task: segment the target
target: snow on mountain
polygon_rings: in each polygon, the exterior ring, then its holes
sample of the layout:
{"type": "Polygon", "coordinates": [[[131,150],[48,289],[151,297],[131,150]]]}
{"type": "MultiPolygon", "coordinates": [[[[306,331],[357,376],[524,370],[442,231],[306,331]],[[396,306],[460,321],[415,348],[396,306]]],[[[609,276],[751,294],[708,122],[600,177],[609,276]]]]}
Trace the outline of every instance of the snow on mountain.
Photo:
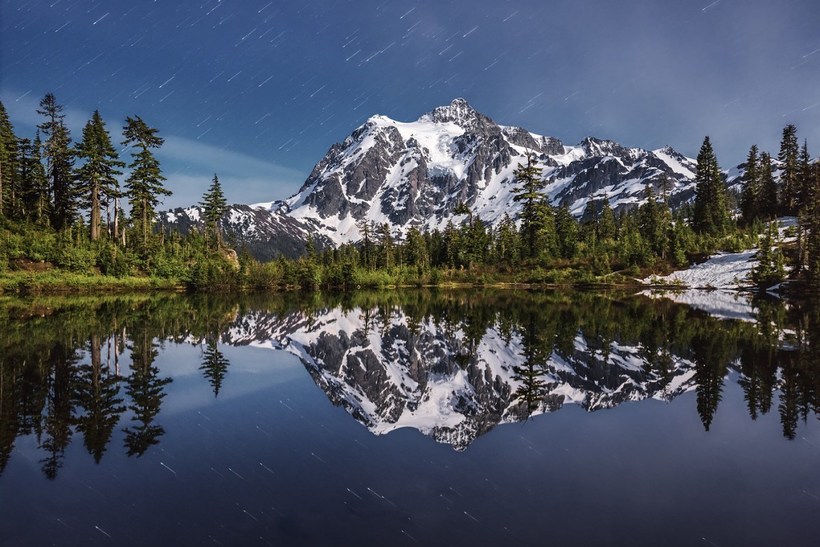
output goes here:
{"type": "Polygon", "coordinates": [[[526,366],[522,339],[516,334],[505,338],[496,328],[489,328],[477,342],[470,343],[463,331],[445,328],[430,318],[416,323],[397,308],[376,320],[366,309],[332,309],[290,313],[279,317],[260,312],[245,317],[226,334],[226,342],[288,351],[300,359],[313,379],[335,405],[339,405],[377,436],[402,428],[411,428],[460,450],[497,425],[525,420],[530,416],[555,411],[564,404],[577,404],[590,411],[614,407],[623,402],[649,399],[668,400],[695,387],[693,362],[675,357],[671,369],[664,379],[649,363],[655,357],[645,347],[610,341],[603,344],[597,338],[578,333],[570,353],[556,351],[538,368],[546,387],[534,408],[527,409],[517,393],[524,383],[517,371],[526,366]]]}
{"type": "Polygon", "coordinates": [[[294,218],[318,220],[321,233],[338,244],[359,240],[359,221],[389,224],[401,234],[411,226],[441,230],[452,217],[459,202],[469,206],[473,214],[489,224],[498,223],[506,213],[514,217],[520,206],[511,199],[516,186],[513,171],[533,153],[548,185],[545,191],[555,205],[567,203],[574,214],[580,217],[589,201],[608,197],[614,209],[634,206],[642,202],[647,182],[660,194],[662,177],[667,177],[669,194],[682,200],[692,196],[695,162],[668,148],[652,151],[624,147],[614,142],[589,137],[575,146],[566,146],[557,138],[539,135],[521,128],[498,125],[488,117],[476,111],[464,99],[455,99],[451,104],[437,108],[413,122],[401,122],[379,115],[371,117],[342,143],[334,145],[316,166],[298,193],[286,201],[288,215],[294,218]]]}
{"type": "MultiPolygon", "coordinates": [[[[497,224],[507,214],[514,217],[521,206],[512,199],[516,183],[513,172],[533,154],[547,184],[545,192],[554,205],[567,204],[574,215],[581,216],[590,202],[607,198],[614,209],[632,208],[643,202],[646,184],[652,185],[657,194],[667,192],[673,206],[693,197],[695,162],[668,147],[653,151],[625,147],[612,141],[590,137],[571,147],[554,137],[540,135],[522,128],[500,125],[472,108],[464,99],[455,99],[448,105],[440,106],[409,123],[374,114],[341,143],[334,144],[316,165],[298,192],[286,200],[248,206],[236,206],[245,218],[250,214],[258,225],[243,224],[229,214],[223,225],[258,250],[269,246],[268,257],[278,253],[293,254],[311,233],[323,243],[336,245],[359,240],[361,222],[388,224],[400,237],[410,228],[443,229],[460,203],[467,205],[475,216],[489,224],[497,224]],[[278,229],[284,230],[286,235],[280,242],[278,229]],[[262,221],[263,211],[271,220],[262,221]]],[[[161,218],[167,224],[196,224],[196,220],[177,211],[174,217],[161,218]]]]}

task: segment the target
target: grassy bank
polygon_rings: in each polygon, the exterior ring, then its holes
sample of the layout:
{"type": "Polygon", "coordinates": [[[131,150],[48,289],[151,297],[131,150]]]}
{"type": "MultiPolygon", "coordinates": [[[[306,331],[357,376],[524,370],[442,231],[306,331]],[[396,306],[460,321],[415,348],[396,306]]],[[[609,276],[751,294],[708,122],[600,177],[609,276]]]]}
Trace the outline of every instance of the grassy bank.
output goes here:
{"type": "Polygon", "coordinates": [[[152,277],[140,277],[134,276],[118,277],[94,274],[86,274],[69,272],[57,270],[42,272],[27,272],[21,271],[5,272],[0,275],[0,293],[25,294],[49,294],[70,293],[81,294],[118,292],[167,291],[184,290],[185,285],[175,279],[152,277]]]}

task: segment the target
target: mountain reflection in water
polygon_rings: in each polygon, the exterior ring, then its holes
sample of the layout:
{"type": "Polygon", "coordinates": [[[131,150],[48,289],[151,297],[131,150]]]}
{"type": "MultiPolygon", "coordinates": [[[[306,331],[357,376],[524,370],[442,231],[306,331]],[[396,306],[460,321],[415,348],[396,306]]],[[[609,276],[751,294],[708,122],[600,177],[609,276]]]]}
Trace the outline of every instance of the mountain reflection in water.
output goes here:
{"type": "Polygon", "coordinates": [[[129,456],[139,457],[163,441],[162,408],[174,370],[158,368],[156,358],[171,343],[200,345],[202,388],[219,397],[232,366],[219,347],[249,345],[287,351],[297,356],[327,397],[377,435],[408,426],[460,450],[499,424],[519,421],[574,403],[591,411],[649,398],[669,400],[687,391],[696,390],[696,409],[706,431],[713,422],[727,374],[740,383],[751,419],[777,409],[785,438],[794,439],[799,420],[817,414],[820,386],[820,316],[817,306],[788,306],[776,301],[754,302],[754,321],[721,320],[686,305],[639,295],[564,292],[540,293],[501,291],[397,291],[338,295],[194,296],[5,299],[0,309],[0,473],[6,468],[18,437],[35,437],[43,474],[56,478],[72,440],[77,438],[98,464],[108,450],[122,450],[129,456]],[[110,446],[116,429],[121,432],[123,446],[110,446]]]}

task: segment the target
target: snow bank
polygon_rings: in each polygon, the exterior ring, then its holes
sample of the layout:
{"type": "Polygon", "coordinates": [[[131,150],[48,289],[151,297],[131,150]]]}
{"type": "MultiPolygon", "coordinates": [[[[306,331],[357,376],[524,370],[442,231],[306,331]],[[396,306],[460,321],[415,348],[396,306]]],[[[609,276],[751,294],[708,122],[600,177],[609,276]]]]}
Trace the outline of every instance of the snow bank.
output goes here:
{"type": "Polygon", "coordinates": [[[695,265],[688,269],[676,271],[666,276],[652,276],[643,280],[646,284],[655,284],[681,285],[687,288],[697,288],[736,289],[752,286],[749,278],[751,271],[758,263],[755,257],[757,250],[753,249],[737,253],[724,253],[713,256],[703,263],[695,265]]]}

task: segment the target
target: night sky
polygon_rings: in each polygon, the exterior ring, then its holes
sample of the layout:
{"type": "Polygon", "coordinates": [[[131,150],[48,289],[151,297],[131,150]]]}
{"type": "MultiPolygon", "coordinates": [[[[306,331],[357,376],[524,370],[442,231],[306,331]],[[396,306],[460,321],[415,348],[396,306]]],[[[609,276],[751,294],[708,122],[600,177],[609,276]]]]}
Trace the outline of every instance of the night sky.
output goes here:
{"type": "Polygon", "coordinates": [[[783,126],[793,122],[815,157],[820,153],[820,6],[816,0],[762,0],[510,1],[494,0],[413,2],[409,1],[131,0],[0,0],[0,95],[19,136],[33,136],[39,99],[50,90],[64,107],[75,140],[94,109],[99,109],[117,143],[125,116],[138,114],[167,140],[159,155],[174,196],[165,199],[165,206],[189,205],[199,200],[216,171],[232,202],[249,203],[284,198],[294,192],[332,143],[342,140],[357,126],[377,112],[406,122],[458,96],[500,123],[520,126],[575,144],[587,135],[613,139],[625,145],[655,148],[668,144],[689,156],[695,156],[705,134],[711,136],[723,169],[741,162],[752,143],[776,154],[783,126]]]}

